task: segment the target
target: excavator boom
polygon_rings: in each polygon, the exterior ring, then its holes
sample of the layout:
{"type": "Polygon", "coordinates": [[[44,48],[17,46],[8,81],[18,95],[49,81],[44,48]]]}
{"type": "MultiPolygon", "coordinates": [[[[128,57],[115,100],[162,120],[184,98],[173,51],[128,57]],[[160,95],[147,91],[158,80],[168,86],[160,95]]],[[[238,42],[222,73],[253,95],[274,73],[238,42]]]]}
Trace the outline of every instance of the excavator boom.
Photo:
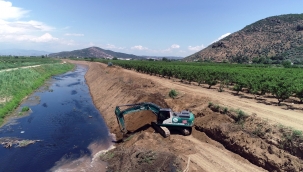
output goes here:
{"type": "Polygon", "coordinates": [[[120,128],[123,133],[125,133],[127,132],[124,119],[124,115],[131,113],[140,111],[145,110],[151,110],[155,115],[159,115],[158,114],[161,108],[157,105],[153,103],[148,102],[144,102],[144,103],[133,104],[129,104],[125,105],[116,106],[115,112],[120,128]],[[121,111],[120,107],[125,107],[125,106],[130,108],[125,109],[121,111]]]}

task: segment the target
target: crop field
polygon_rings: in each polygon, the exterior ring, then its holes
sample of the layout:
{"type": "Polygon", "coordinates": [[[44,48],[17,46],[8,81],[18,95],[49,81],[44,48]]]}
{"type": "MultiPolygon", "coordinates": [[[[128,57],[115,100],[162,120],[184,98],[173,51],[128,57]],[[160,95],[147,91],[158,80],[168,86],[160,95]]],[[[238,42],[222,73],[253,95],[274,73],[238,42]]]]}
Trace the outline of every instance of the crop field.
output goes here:
{"type": "MultiPolygon", "coordinates": [[[[275,97],[279,104],[291,96],[296,97],[299,102],[302,102],[303,96],[303,73],[301,68],[288,68],[273,66],[251,65],[228,64],[222,63],[223,64],[213,63],[197,63],[175,62],[165,62],[161,61],[157,62],[151,61],[128,61],[116,60],[111,62],[115,65],[121,66],[126,69],[136,70],[138,72],[165,77],[169,79],[173,77],[181,80],[181,82],[186,81],[190,83],[193,82],[200,84],[207,84],[209,88],[216,85],[219,87],[219,91],[224,91],[225,88],[230,88],[235,91],[235,94],[239,94],[239,92],[244,92],[256,95],[262,95],[269,94],[275,97]]],[[[101,60],[99,61],[107,64],[109,60],[101,60]]]]}
{"type": "Polygon", "coordinates": [[[73,64],[64,64],[54,63],[52,64],[48,64],[33,68],[21,69],[11,71],[1,72],[0,75],[0,125],[3,121],[4,117],[18,107],[23,98],[32,93],[32,92],[43,84],[45,80],[52,76],[69,71],[73,68],[73,64]]]}
{"type": "Polygon", "coordinates": [[[32,57],[20,57],[0,56],[0,70],[12,68],[16,68],[26,66],[30,66],[44,64],[56,63],[60,63],[61,61],[56,59],[50,58],[32,57]]]}

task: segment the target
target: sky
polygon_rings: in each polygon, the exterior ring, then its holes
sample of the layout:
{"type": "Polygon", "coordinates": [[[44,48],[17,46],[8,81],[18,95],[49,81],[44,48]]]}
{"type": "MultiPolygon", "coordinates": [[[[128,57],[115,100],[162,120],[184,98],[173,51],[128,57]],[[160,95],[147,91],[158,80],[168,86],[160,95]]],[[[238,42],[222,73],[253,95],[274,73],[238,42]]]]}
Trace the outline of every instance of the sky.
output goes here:
{"type": "Polygon", "coordinates": [[[232,33],[237,31],[254,22],[267,17],[284,14],[299,14],[303,13],[303,0],[293,0],[289,1],[283,0],[256,0],[252,1],[244,0],[129,0],[0,0],[0,49],[14,49],[35,50],[53,52],[68,51],[96,46],[105,49],[126,53],[138,55],[159,56],[172,56],[185,57],[194,53],[202,49],[232,33]]]}

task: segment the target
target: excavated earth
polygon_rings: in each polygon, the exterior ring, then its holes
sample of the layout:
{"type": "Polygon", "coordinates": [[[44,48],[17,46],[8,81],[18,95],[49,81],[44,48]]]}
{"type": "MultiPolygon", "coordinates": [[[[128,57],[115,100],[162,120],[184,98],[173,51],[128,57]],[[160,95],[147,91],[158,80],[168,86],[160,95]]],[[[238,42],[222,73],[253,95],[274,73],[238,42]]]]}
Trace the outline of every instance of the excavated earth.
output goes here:
{"type": "MultiPolygon", "coordinates": [[[[182,83],[167,79],[140,73],[115,66],[109,67],[104,64],[96,62],[68,61],[72,63],[87,65],[89,69],[85,77],[95,104],[103,116],[111,132],[116,135],[116,148],[100,156],[100,160],[108,162],[107,171],[195,171],[199,172],[206,171],[303,171],[303,147],[301,134],[286,127],[290,125],[274,124],[278,121],[271,120],[270,116],[264,118],[263,109],[251,109],[247,111],[257,113],[239,117],[234,111],[227,111],[215,105],[209,105],[210,101],[230,105],[234,102],[226,101],[231,99],[240,107],[242,101],[249,101],[250,107],[264,107],[253,100],[240,98],[226,93],[220,95],[212,90],[203,94],[203,88],[196,86],[182,83]],[[173,131],[170,137],[164,138],[153,130],[150,124],[156,118],[151,112],[145,111],[139,112],[126,116],[126,124],[129,134],[123,138],[114,113],[114,109],[118,105],[138,103],[140,102],[152,102],[164,108],[168,107],[177,112],[187,108],[195,114],[195,125],[191,136],[183,136],[179,133],[173,131]],[[169,98],[168,93],[171,89],[175,89],[180,93],[176,99],[169,98]]],[[[283,110],[279,107],[270,107],[267,113],[277,112],[283,115],[283,110]]],[[[302,112],[290,112],[295,115],[302,112]]],[[[247,109],[247,105],[242,108],[247,109]]]]}

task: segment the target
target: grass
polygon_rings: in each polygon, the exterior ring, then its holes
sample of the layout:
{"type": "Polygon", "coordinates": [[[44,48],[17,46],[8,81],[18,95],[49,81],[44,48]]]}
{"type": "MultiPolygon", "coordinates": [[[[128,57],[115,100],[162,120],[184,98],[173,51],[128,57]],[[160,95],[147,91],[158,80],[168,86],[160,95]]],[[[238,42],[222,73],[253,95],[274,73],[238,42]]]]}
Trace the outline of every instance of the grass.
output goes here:
{"type": "Polygon", "coordinates": [[[23,140],[18,142],[18,147],[25,147],[29,145],[30,144],[36,143],[34,142],[36,141],[28,140],[23,140]]]}
{"type": "Polygon", "coordinates": [[[133,135],[130,136],[123,141],[125,142],[131,140],[133,137],[133,135]]]}
{"type": "Polygon", "coordinates": [[[0,126],[3,122],[3,119],[10,113],[19,106],[20,103],[24,98],[42,85],[43,85],[45,81],[51,77],[51,76],[66,72],[72,69],[74,65],[66,63],[67,64],[60,64],[56,63],[54,64],[49,64],[38,67],[33,68],[21,69],[10,71],[0,73],[0,98],[7,97],[11,97],[11,99],[4,104],[0,111],[0,126]]]}
{"type": "Polygon", "coordinates": [[[110,151],[108,152],[104,153],[106,154],[102,154],[99,156],[103,159],[108,160],[112,159],[115,155],[115,153],[110,151]]]}

